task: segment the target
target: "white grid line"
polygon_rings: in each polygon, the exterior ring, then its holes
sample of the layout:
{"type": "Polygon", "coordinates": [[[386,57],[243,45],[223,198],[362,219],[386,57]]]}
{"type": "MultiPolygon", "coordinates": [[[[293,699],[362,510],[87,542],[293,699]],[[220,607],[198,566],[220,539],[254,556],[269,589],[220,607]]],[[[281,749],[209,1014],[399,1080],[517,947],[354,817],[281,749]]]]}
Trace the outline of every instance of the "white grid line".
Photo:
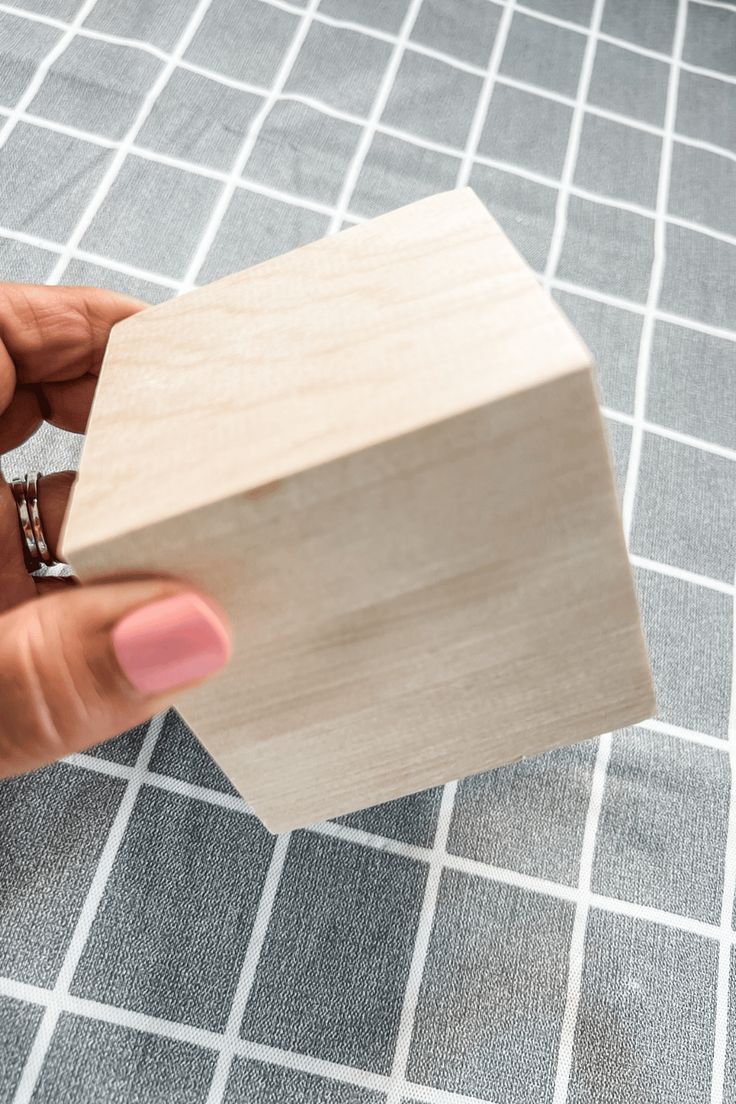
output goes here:
{"type": "Polygon", "coordinates": [[[665,113],[665,134],[663,138],[657,192],[654,231],[654,255],[640,341],[636,378],[634,406],[634,420],[625,488],[622,503],[622,519],[627,540],[631,532],[634,505],[637,489],[643,437],[642,423],[645,418],[650,359],[657,311],[664,276],[666,259],[666,219],[669,195],[672,154],[672,135],[676,116],[679,80],[679,64],[684,46],[687,18],[687,0],[679,0],[678,5],[672,61],[669,74],[665,113]]]}
{"type": "Polygon", "coordinates": [[[74,251],[78,248],[83,237],[110,191],[138,134],[175,69],[177,60],[183,55],[200,25],[210,5],[213,0],[199,0],[177,42],[170,59],[162,68],[150,88],[131,126],[118,147],[112,160],[76,225],[64,249],[46,282],[50,284],[57,284],[64,273],[74,251]]]}
{"type": "Polygon", "coordinates": [[[185,291],[193,288],[200,271],[223,220],[235,190],[263,126],[286,83],[311,25],[319,0],[311,0],[301,13],[301,17],[274,79],[273,85],[263,104],[253,119],[233,162],[228,178],[215,205],[188,267],[183,282],[185,291]]]}
{"type": "MultiPolygon", "coordinates": [[[[677,442],[684,445],[717,455],[731,461],[736,461],[736,449],[710,442],[679,431],[649,421],[644,419],[641,424],[646,432],[677,442]]],[[[607,418],[630,426],[634,424],[634,416],[602,405],[601,412],[607,418]]]]}
{"type": "MultiPolygon", "coordinates": [[[[296,94],[283,94],[273,102],[294,102],[302,104],[335,118],[368,128],[369,139],[377,132],[397,137],[410,144],[436,151],[460,160],[463,166],[473,162],[495,168],[514,176],[572,195],[609,208],[627,211],[655,221],[657,215],[654,209],[575,185],[513,163],[479,154],[475,151],[468,162],[467,152],[435,142],[431,142],[401,129],[376,122],[370,123],[356,116],[334,110],[319,101],[296,94]]],[[[135,156],[198,176],[226,183],[232,180],[232,174],[195,162],[169,155],[135,143],[109,138],[27,112],[18,114],[18,120],[39,128],[71,137],[105,149],[119,150],[126,145],[128,156],[135,156]]],[[[234,187],[263,194],[292,205],[327,215],[339,226],[340,202],[336,207],[240,176],[234,180],[234,187]]],[[[736,246],[736,236],[702,223],[665,212],[665,222],[714,238],[727,244],[736,246]]],[[[353,219],[361,217],[347,211],[342,213],[340,222],[346,217],[353,219]]],[[[0,105],[0,115],[10,116],[14,112],[0,105]]],[[[368,149],[361,152],[363,160],[368,149]]]]}
{"type": "Polygon", "coordinates": [[[726,739],[709,734],[698,732],[678,725],[652,718],[644,722],[637,723],[633,726],[644,730],[650,730],[665,735],[671,736],[678,739],[708,747],[724,755],[728,754],[729,745],[726,739]]]}
{"type": "Polygon", "coordinates": [[[494,91],[514,12],[514,0],[507,1],[497,29],[484,81],[470,127],[456,182],[458,188],[465,187],[468,183],[476,156],[494,91]]]}
{"type": "MultiPolygon", "coordinates": [[[[732,955],[732,948],[734,944],[733,917],[736,904],[736,598],[733,605],[731,691],[728,733],[730,776],[729,810],[723,872],[723,888],[720,927],[721,935],[719,948],[714,1037],[714,1047],[711,1089],[711,1104],[722,1104],[724,1096],[726,1055],[728,1039],[730,990],[730,972],[732,961],[736,962],[736,956],[732,955]]],[[[736,578],[733,591],[736,595],[736,578]]]]}
{"type": "MultiPolygon", "coordinates": [[[[169,56],[166,52],[144,41],[80,26],[75,29],[74,35],[141,50],[165,61],[169,56]]],[[[339,19],[317,11],[313,17],[314,22],[359,33],[367,37],[391,44],[395,42],[396,36],[359,22],[339,19]]],[[[408,41],[406,49],[442,61],[452,67],[481,76],[482,70],[458,57],[439,51],[417,42],[408,41]]],[[[0,3],[0,12],[67,31],[73,26],[68,22],[12,4],[0,3]]],[[[584,35],[588,34],[588,28],[518,3],[515,10],[530,18],[584,35]]],[[[601,32],[600,39],[625,51],[666,63],[670,61],[670,55],[601,32]]],[[[736,83],[735,75],[682,61],[681,69],[730,84],[736,83]]],[[[280,0],[259,0],[265,4],[302,16],[304,9],[287,4],[280,0]]],[[[502,9],[509,0],[488,0],[502,9]]],[[[181,67],[190,67],[186,63],[181,67]]]]}
{"type": "Polygon", "coordinates": [[[666,565],[648,558],[629,552],[630,563],[642,569],[720,592],[730,596],[734,596],[735,590],[733,585],[724,581],[712,578],[672,565],[666,565]]]}
{"type": "MultiPolygon", "coordinates": [[[[611,744],[610,734],[605,734],[599,739],[584,830],[579,867],[578,898],[575,908],[568,955],[569,960],[565,1002],[556,1065],[553,1104],[566,1104],[582,983],[585,941],[590,903],[592,871],[596,839],[611,744]]],[[[605,4],[605,0],[595,0],[592,14],[590,35],[587,40],[578,86],[555,215],[555,222],[543,276],[543,284],[550,291],[556,274],[566,233],[570,190],[573,182],[588,95],[605,4]]]]}
{"type": "Polygon", "coordinates": [[[592,872],[596,841],[611,746],[610,733],[600,738],[594,769],[592,784],[582,843],[578,884],[578,898],[575,910],[569,952],[569,968],[566,998],[561,1029],[554,1089],[553,1104],[566,1104],[582,984],[586,930],[591,901],[592,872]]]}
{"type": "Polygon", "coordinates": [[[691,3],[695,3],[702,6],[717,8],[736,14],[736,4],[725,2],[725,0],[691,0],[691,3]]]}
{"type": "MultiPolygon", "coordinates": [[[[183,58],[175,59],[175,67],[193,73],[225,87],[263,97],[269,96],[269,87],[231,77],[183,58]]],[[[333,118],[360,126],[365,125],[366,119],[308,95],[290,92],[281,94],[276,101],[301,103],[333,118]]],[[[585,107],[585,113],[660,137],[664,134],[662,127],[588,103],[585,107]]],[[[496,83],[571,107],[575,107],[575,100],[568,96],[519,79],[497,74],[495,79],[496,83]]],[[[393,134],[411,144],[436,151],[454,157],[463,157],[462,149],[450,146],[380,123],[375,129],[380,133],[393,134]]],[[[143,43],[113,35],[80,28],[77,35],[144,51],[165,62],[172,61],[172,55],[143,43]]],[[[673,137],[677,143],[705,150],[731,160],[736,160],[736,153],[729,148],[676,132],[673,137]]],[[[7,115],[13,114],[11,109],[0,106],[0,112],[7,115]]],[[[107,142],[113,147],[117,140],[101,138],[101,142],[107,142]]],[[[478,70],[478,75],[485,76],[487,71],[478,70]]],[[[26,117],[28,113],[22,113],[20,119],[26,117]]],[[[4,9],[0,3],[0,13],[4,9]]]]}
{"type": "Polygon", "coordinates": [[[392,1065],[390,1081],[385,1104],[401,1104],[406,1092],[406,1073],[416,1013],[435,915],[439,890],[446,854],[446,846],[452,817],[457,783],[451,782],[443,787],[434,840],[428,865],[426,885],[416,931],[408,978],[404,994],[392,1065]]]}
{"type": "MultiPolygon", "coordinates": [[[[549,879],[447,852],[445,835],[442,860],[443,867],[496,883],[515,887],[535,894],[575,903],[580,899],[579,888],[549,879]]],[[[314,834],[345,841],[428,864],[438,855],[435,848],[406,842],[331,821],[309,825],[304,831],[314,834]]],[[[620,913],[638,919],[647,919],[680,930],[688,931],[717,941],[723,937],[720,925],[706,923],[683,914],[672,913],[633,901],[595,893],[595,906],[604,911],[620,913]]],[[[142,775],[141,784],[173,793],[180,797],[228,809],[242,816],[254,815],[245,801],[235,794],[228,794],[147,770],[142,775]]],[[[632,726],[709,747],[724,755],[729,753],[728,741],[653,720],[632,726]]],[[[63,764],[128,781],[132,778],[136,768],[77,752],[62,760],[63,764]]],[[[736,943],[736,930],[730,936],[736,943]]],[[[436,841],[440,831],[438,818],[436,841]]]]}
{"type": "Polygon", "coordinates": [[[97,0],[86,0],[79,9],[74,19],[66,28],[65,32],[57,41],[52,48],[39,63],[34,74],[10,115],[0,131],[0,148],[2,148],[17,124],[20,114],[25,110],[40,88],[48,72],[55,62],[64,52],[72,42],[80,25],[87,17],[94,7],[97,0]]]}
{"type": "Polygon", "coordinates": [[[370,112],[344,177],[333,215],[329,224],[327,233],[332,234],[340,230],[344,219],[348,211],[351,200],[380,119],[386,107],[409,38],[421,8],[422,0],[411,0],[403,20],[391,54],[379,86],[370,112]]]}
{"type": "Polygon", "coordinates": [[[13,1099],[13,1104],[29,1104],[65,999],[68,995],[73,976],[82,954],[129,821],[157,739],[164,724],[165,714],[160,714],[149,723],[149,727],[99,858],[94,875],[78,917],[53,989],[50,995],[46,1009],[25,1062],[13,1099]]]}
{"type": "MultiPolygon", "coordinates": [[[[637,373],[634,421],[629,463],[623,496],[622,519],[627,546],[630,539],[641,446],[641,421],[645,417],[646,389],[650,348],[663,273],[666,241],[665,225],[662,218],[667,209],[672,143],[671,137],[676,112],[679,71],[678,65],[682,54],[687,20],[687,0],[678,0],[673,52],[668,81],[665,115],[665,134],[662,145],[657,194],[657,218],[655,222],[655,253],[650,274],[650,282],[643,322],[637,373]],[[639,432],[638,451],[633,438],[639,432]]],[[[600,737],[594,772],[594,778],[586,822],[579,880],[580,898],[576,908],[569,954],[570,960],[566,1002],[560,1041],[553,1104],[564,1104],[567,1098],[581,995],[587,926],[590,907],[592,871],[600,815],[612,743],[611,734],[600,737]]]]}
{"type": "MultiPolygon", "coordinates": [[[[626,211],[653,220],[657,218],[656,211],[645,206],[570,184],[564,185],[554,177],[475,152],[471,162],[495,168],[514,176],[558,190],[562,196],[563,187],[566,193],[609,208],[626,211]]],[[[336,230],[346,216],[354,220],[363,218],[349,211],[342,214],[338,223],[339,203],[337,207],[264,184],[251,178],[239,176],[233,183],[234,187],[265,195],[285,203],[332,217],[336,230]]],[[[130,142],[127,147],[127,156],[134,156],[205,178],[227,183],[232,180],[229,173],[170,155],[130,142]]],[[[124,142],[53,121],[24,111],[17,118],[30,125],[75,138],[105,149],[120,150],[124,142]]],[[[375,123],[370,130],[370,139],[377,132],[394,136],[410,144],[440,152],[466,162],[461,150],[425,140],[400,129],[375,123]]],[[[700,222],[665,213],[664,219],[667,224],[681,227],[736,247],[736,236],[700,222]]],[[[361,125],[363,121],[358,117],[334,112],[325,105],[305,97],[289,94],[277,98],[277,102],[292,102],[303,103],[335,118],[347,119],[354,124],[361,125]]],[[[10,116],[10,110],[0,106],[0,115],[10,116]]],[[[368,149],[362,152],[363,160],[368,149]]]]}
{"type": "Polygon", "coordinates": [[[544,272],[543,285],[549,290],[557,269],[567,228],[567,216],[570,194],[572,189],[588,95],[595,59],[605,0],[595,0],[591,21],[590,33],[587,38],[578,84],[565,157],[557,198],[554,226],[544,272]]]}
{"type": "Polygon", "coordinates": [[[220,1104],[223,1099],[232,1062],[240,1041],[240,1028],[248,999],[251,991],[270,920],[273,906],[283,870],[289,843],[290,834],[283,834],[276,838],[269,866],[261,893],[257,911],[225,1030],[223,1044],[220,1049],[206,1104],[220,1104]]]}

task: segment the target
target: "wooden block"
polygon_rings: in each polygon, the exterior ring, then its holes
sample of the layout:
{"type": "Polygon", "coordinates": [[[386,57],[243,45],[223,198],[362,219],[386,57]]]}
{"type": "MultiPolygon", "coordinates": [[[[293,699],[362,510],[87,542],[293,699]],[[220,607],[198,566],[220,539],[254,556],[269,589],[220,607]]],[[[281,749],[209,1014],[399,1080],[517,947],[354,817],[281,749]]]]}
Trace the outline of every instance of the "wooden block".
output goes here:
{"type": "Polygon", "coordinates": [[[162,570],[188,576],[217,597],[233,618],[237,639],[232,666],[210,683],[182,694],[178,707],[216,760],[271,830],[291,829],[638,721],[653,713],[651,681],[591,372],[588,351],[473,193],[467,189],[432,197],[134,316],[113,328],[65,534],[65,553],[83,577],[113,570],[162,570]]]}

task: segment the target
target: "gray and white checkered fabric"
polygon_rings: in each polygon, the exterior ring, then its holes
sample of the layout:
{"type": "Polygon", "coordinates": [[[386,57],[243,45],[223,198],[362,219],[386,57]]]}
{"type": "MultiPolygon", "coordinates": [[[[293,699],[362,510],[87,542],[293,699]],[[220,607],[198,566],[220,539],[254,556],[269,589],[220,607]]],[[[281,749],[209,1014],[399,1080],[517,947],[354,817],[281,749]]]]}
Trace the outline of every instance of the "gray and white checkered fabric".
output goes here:
{"type": "MultiPolygon", "coordinates": [[[[471,183],[578,327],[598,357],[601,393],[658,689],[656,722],[274,840],[262,829],[175,714],[0,789],[0,1101],[249,1104],[590,1104],[736,1104],[736,820],[732,637],[736,516],[736,2],[700,0],[84,0],[0,2],[0,268],[5,279],[106,285],[157,301],[432,192],[471,183]]],[[[76,454],[77,441],[47,432],[5,463],[64,467],[76,454]]]]}

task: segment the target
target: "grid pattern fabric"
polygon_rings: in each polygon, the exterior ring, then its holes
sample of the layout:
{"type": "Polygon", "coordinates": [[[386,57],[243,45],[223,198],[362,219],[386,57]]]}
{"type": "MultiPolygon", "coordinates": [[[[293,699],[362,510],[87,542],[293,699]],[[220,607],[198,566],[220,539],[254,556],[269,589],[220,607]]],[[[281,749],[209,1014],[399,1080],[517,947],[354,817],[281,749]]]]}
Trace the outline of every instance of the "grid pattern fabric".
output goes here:
{"type": "MultiPolygon", "coordinates": [[[[155,302],[440,189],[471,184],[582,333],[599,361],[599,386],[658,692],[658,718],[642,726],[278,838],[269,837],[175,713],[0,789],[0,1102],[248,1104],[657,1104],[736,1104],[736,734],[732,693],[736,479],[736,4],[712,0],[27,0],[23,7],[0,2],[0,271],[6,280],[107,285],[155,302]]],[[[70,466],[79,441],[47,430],[3,462],[6,471],[70,466]]]]}

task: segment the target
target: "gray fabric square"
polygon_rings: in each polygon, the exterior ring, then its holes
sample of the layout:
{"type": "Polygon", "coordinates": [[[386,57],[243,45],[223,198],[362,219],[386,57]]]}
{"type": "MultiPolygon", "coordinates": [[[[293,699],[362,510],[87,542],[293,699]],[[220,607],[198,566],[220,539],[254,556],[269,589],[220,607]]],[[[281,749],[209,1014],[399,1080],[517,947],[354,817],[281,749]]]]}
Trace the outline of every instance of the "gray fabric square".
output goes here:
{"type": "Polygon", "coordinates": [[[447,848],[450,853],[505,868],[567,884],[577,884],[583,833],[589,801],[595,744],[585,743],[573,747],[560,749],[489,772],[464,779],[458,785],[447,848]]]}
{"type": "Polygon", "coordinates": [[[668,439],[644,433],[631,542],[631,552],[729,583],[733,581],[736,564],[736,465],[732,460],[668,439]]]}
{"type": "Polygon", "coordinates": [[[677,10],[676,0],[658,0],[652,4],[639,0],[615,0],[615,3],[606,3],[603,12],[601,28],[602,32],[609,35],[661,53],[669,54],[672,48],[677,10]]]}
{"type": "Polygon", "coordinates": [[[560,278],[643,304],[648,295],[654,244],[654,220],[647,217],[572,196],[569,201],[566,233],[557,272],[560,278]]]}
{"type": "Polygon", "coordinates": [[[465,0],[459,6],[455,0],[423,0],[411,33],[413,41],[482,68],[487,66],[500,19],[501,9],[485,0],[465,0]]]}
{"type": "Polygon", "coordinates": [[[213,0],[185,54],[186,60],[210,69],[220,74],[266,87],[271,86],[285,53],[297,30],[300,17],[258,0],[213,0]]]}
{"type": "Polygon", "coordinates": [[[732,601],[728,595],[650,571],[636,570],[636,575],[642,618],[653,672],[657,703],[657,716],[665,721],[718,737],[727,738],[731,683],[732,647],[732,601]]]}
{"type": "Polygon", "coordinates": [[[173,708],[167,715],[163,729],[157,742],[149,766],[149,770],[189,783],[232,795],[237,793],[225,775],[179,714],[173,708]]]}
{"type": "Polygon", "coordinates": [[[561,176],[566,153],[573,108],[547,98],[498,83],[494,89],[478,147],[478,153],[483,156],[512,163],[554,177],[561,176]]]}
{"type": "Polygon", "coordinates": [[[384,1095],[338,1081],[277,1066],[265,1064],[241,1057],[236,1057],[233,1062],[222,1104],[384,1104],[384,1095]]]}
{"type": "Polygon", "coordinates": [[[453,67],[443,62],[408,50],[401,60],[381,121],[421,137],[448,145],[460,150],[464,148],[470,126],[482,86],[481,78],[453,67]]]}
{"type": "Polygon", "coordinates": [[[393,33],[398,32],[406,15],[410,0],[321,0],[318,13],[337,18],[362,24],[386,32],[393,33]]]}
{"type": "Polygon", "coordinates": [[[628,470],[632,435],[632,428],[627,425],[604,417],[604,422],[613,470],[619,504],[622,502],[628,470]]]}
{"type": "Polygon", "coordinates": [[[563,310],[583,338],[594,358],[600,400],[602,404],[623,413],[633,414],[636,378],[640,339],[643,320],[641,315],[556,289],[553,294],[563,310]]]}
{"type": "Polygon", "coordinates": [[[592,891],[716,924],[720,921],[729,797],[727,753],[661,734],[639,729],[630,729],[614,734],[596,842],[592,881],[592,891]]]}
{"type": "Polygon", "coordinates": [[[67,266],[60,282],[67,286],[87,285],[106,288],[128,295],[153,305],[169,299],[175,294],[172,289],[87,261],[73,258],[67,266]]]}
{"type": "Polygon", "coordinates": [[[57,254],[10,239],[0,238],[0,281],[9,282],[44,283],[57,260],[57,254]]]}
{"type": "Polygon", "coordinates": [[[554,226],[557,190],[513,175],[507,172],[476,164],[471,172],[470,183],[532,269],[539,270],[544,268],[554,226]]]}
{"type": "Polygon", "coordinates": [[[675,129],[681,135],[707,141],[730,150],[736,149],[736,85],[681,69],[679,78],[677,111],[675,129]]]}
{"type": "Polygon", "coordinates": [[[0,974],[46,987],[54,984],[107,835],[125,788],[126,783],[61,763],[18,778],[4,780],[0,785],[0,899],[3,903],[3,937],[0,941],[0,974]]]}
{"type": "Polygon", "coordinates": [[[736,246],[679,226],[668,225],[666,237],[666,262],[662,289],[659,302],[662,309],[717,326],[734,327],[734,305],[732,289],[736,286],[736,246]]]}
{"type": "MultiPolygon", "coordinates": [[[[148,42],[164,50],[169,50],[176,44],[193,12],[197,0],[158,0],[150,4],[143,4],[136,0],[97,0],[85,23],[85,27],[107,33],[148,42]]],[[[75,2],[74,10],[80,6],[75,2]]],[[[54,1],[50,6],[56,6],[54,1]]]]}
{"type": "Polygon", "coordinates": [[[732,75],[736,75],[736,21],[732,10],[695,4],[689,5],[683,54],[683,60],[688,63],[732,75]]]}
{"type": "Polygon", "coordinates": [[[722,398],[730,394],[736,382],[736,353],[733,342],[664,322],[656,322],[650,360],[646,415],[650,421],[736,450],[736,420],[728,404],[722,398]]]}
{"type": "Polygon", "coordinates": [[[712,152],[679,143],[673,143],[668,210],[670,214],[731,235],[736,235],[736,161],[712,152]]]}
{"type": "Polygon", "coordinates": [[[80,5],[78,0],[30,0],[22,6],[28,10],[54,17],[59,20],[68,21],[72,19],[79,9],[80,5]]]}
{"type": "Polygon", "coordinates": [[[593,7],[593,0],[526,0],[525,6],[570,22],[578,23],[584,26],[589,26],[593,7]]]}
{"type": "Polygon", "coordinates": [[[461,160],[413,144],[378,131],[374,136],[350,202],[351,211],[358,215],[373,217],[425,197],[455,187],[461,160]]]}
{"type": "Polygon", "coordinates": [[[174,277],[182,277],[201,237],[222,187],[221,183],[174,168],[129,155],[123,164],[103,203],[82,239],[81,248],[130,264],[174,277]]]}
{"type": "Polygon", "coordinates": [[[269,927],[240,1032],[245,1038],[386,1074],[390,1069],[427,873],[427,864],[330,838],[301,833],[292,836],[269,927]]]}
{"type": "Polygon", "coordinates": [[[409,1079],[449,1091],[512,1104],[551,1099],[567,983],[568,957],[574,910],[572,904],[447,869],[442,876],[434,924],[421,987],[407,1069],[409,1079]]]}
{"type": "Polygon", "coordinates": [[[271,111],[245,167],[244,177],[325,204],[336,204],[346,174],[360,137],[360,128],[302,104],[289,101],[277,103],[271,111]]]}
{"type": "Polygon", "coordinates": [[[326,232],[330,220],[325,216],[238,188],[231,200],[224,218],[199,275],[199,283],[206,283],[233,272],[268,259],[315,240],[326,232]]]}
{"type": "Polygon", "coordinates": [[[85,754],[111,762],[127,766],[133,766],[137,759],[148,730],[148,724],[142,724],[122,734],[111,740],[106,741],[86,750],[85,754]]]}
{"type": "Polygon", "coordinates": [[[163,62],[142,51],[77,36],[52,66],[29,107],[30,112],[56,122],[110,138],[122,139],[139,113],[145,97],[163,67],[163,62]]]}
{"type": "Polygon", "coordinates": [[[629,117],[657,125],[663,125],[669,75],[669,64],[605,42],[598,42],[588,97],[589,104],[629,117]]]}
{"type": "Polygon", "coordinates": [[[244,91],[228,87],[201,75],[182,68],[176,68],[154,104],[152,110],[137,139],[138,145],[164,154],[229,172],[253,119],[263,102],[262,98],[244,91]]]}
{"type": "Polygon", "coordinates": [[[113,155],[111,151],[68,136],[19,122],[0,151],[0,224],[11,229],[20,230],[63,243],[71,233],[113,155]]]}
{"type": "Polygon", "coordinates": [[[651,208],[655,207],[662,141],[658,136],[594,115],[585,114],[574,176],[575,184],[592,192],[651,208]]]}
{"type": "Polygon", "coordinates": [[[131,1028],[62,1013],[51,1041],[33,1096],[33,1104],[104,1104],[113,1100],[118,1104],[204,1104],[216,1063],[216,1053],[191,1044],[142,1032],[131,1028]]]}
{"type": "Polygon", "coordinates": [[[32,1044],[44,1010],[39,1006],[24,1003],[6,996],[0,996],[0,1104],[11,1104],[16,1086],[32,1044]]]}
{"type": "Polygon", "coordinates": [[[73,994],[220,1032],[225,1027],[273,847],[273,838],[254,818],[145,786],[140,792],[71,986],[73,994]]]}
{"type": "Polygon", "coordinates": [[[381,836],[431,848],[434,838],[436,825],[443,789],[439,787],[413,794],[401,799],[385,803],[337,818],[337,822],[381,836]]]}
{"type": "Polygon", "coordinates": [[[313,97],[341,110],[364,116],[370,113],[380,82],[391,55],[390,45],[360,32],[319,23],[313,23],[300,50],[286,84],[285,91],[313,97]]]}
{"type": "Polygon", "coordinates": [[[588,921],[584,967],[568,1097],[569,1104],[619,1104],[623,1101],[645,1101],[650,1104],[705,1104],[710,1098],[718,943],[678,930],[592,909],[588,921]]]}
{"type": "Polygon", "coordinates": [[[60,30],[17,16],[0,12],[0,103],[9,108],[13,107],[23,94],[42,60],[51,50],[62,34],[60,30]]]}
{"type": "Polygon", "coordinates": [[[26,471],[37,470],[46,472],[77,469],[83,436],[64,431],[44,422],[32,436],[16,449],[0,454],[0,467],[7,476],[14,478],[26,471]]]}
{"type": "Polygon", "coordinates": [[[500,67],[500,74],[562,94],[574,97],[576,93],[586,40],[584,35],[517,12],[513,17],[500,67]]]}

